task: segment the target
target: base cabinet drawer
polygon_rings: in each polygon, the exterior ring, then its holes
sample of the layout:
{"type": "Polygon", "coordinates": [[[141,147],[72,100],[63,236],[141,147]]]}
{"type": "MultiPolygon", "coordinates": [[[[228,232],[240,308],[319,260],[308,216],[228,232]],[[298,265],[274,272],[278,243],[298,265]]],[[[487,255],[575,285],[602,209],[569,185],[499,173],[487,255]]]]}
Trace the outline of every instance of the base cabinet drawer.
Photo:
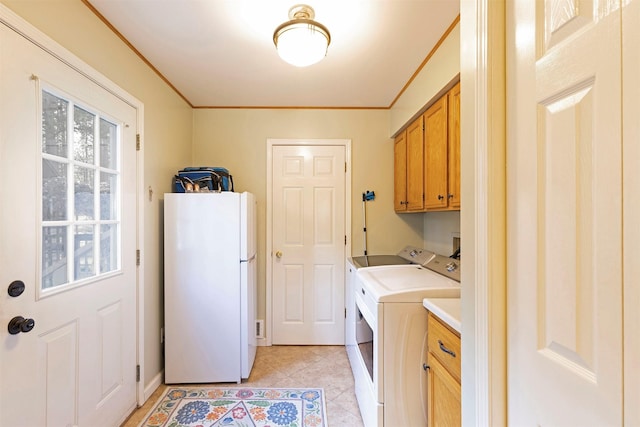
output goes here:
{"type": "Polygon", "coordinates": [[[434,355],[459,382],[461,378],[461,359],[460,355],[461,345],[460,338],[458,334],[447,326],[437,317],[429,312],[428,321],[428,348],[434,355]]]}

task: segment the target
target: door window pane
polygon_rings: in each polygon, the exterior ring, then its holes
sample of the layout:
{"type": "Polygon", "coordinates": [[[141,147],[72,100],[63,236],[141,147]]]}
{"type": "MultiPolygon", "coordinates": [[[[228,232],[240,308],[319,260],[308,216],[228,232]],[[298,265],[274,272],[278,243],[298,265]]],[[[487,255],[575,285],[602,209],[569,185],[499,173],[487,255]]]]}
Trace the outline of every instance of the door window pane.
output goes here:
{"type": "Polygon", "coordinates": [[[117,125],[114,124],[103,119],[100,119],[100,166],[106,168],[113,169],[117,169],[117,157],[118,153],[117,146],[117,125]]]}
{"type": "Polygon", "coordinates": [[[101,172],[100,177],[100,220],[109,220],[116,219],[117,215],[116,209],[117,209],[116,197],[117,193],[117,175],[112,173],[101,172]]]}
{"type": "Polygon", "coordinates": [[[67,251],[67,227],[64,226],[60,227],[44,227],[42,231],[42,289],[50,288],[64,284],[68,282],[67,251]]]}
{"type": "Polygon", "coordinates": [[[68,142],[68,134],[67,127],[69,102],[47,92],[43,92],[42,101],[42,152],[53,155],[67,158],[68,142]]]}
{"type": "Polygon", "coordinates": [[[107,225],[102,225],[100,229],[100,271],[104,273],[118,269],[118,264],[117,238],[118,226],[115,224],[111,224],[107,225]]]}
{"type": "Polygon", "coordinates": [[[74,279],[78,280],[94,276],[95,275],[94,260],[94,227],[91,225],[84,225],[80,226],[76,226],[74,233],[74,279]]]}
{"type": "Polygon", "coordinates": [[[74,170],[74,181],[75,219],[80,221],[85,220],[91,220],[95,218],[94,213],[94,170],[78,166],[76,166],[74,170]]]}
{"type": "Polygon", "coordinates": [[[74,109],[74,127],[73,138],[74,160],[88,164],[94,164],[94,150],[95,128],[95,115],[83,109],[76,106],[74,109]]]}
{"type": "Polygon", "coordinates": [[[67,164],[51,160],[43,159],[42,164],[42,217],[44,221],[63,221],[67,219],[67,164]]]}

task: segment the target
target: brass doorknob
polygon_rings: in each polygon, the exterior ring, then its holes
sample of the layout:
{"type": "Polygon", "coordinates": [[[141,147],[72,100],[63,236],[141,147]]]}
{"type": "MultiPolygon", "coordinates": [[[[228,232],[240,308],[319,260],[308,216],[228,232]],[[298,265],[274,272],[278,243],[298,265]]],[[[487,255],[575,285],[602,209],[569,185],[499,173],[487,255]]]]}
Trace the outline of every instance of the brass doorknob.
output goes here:
{"type": "Polygon", "coordinates": [[[282,257],[282,253],[281,251],[277,251],[276,250],[275,255],[277,258],[281,258],[282,257]]]}

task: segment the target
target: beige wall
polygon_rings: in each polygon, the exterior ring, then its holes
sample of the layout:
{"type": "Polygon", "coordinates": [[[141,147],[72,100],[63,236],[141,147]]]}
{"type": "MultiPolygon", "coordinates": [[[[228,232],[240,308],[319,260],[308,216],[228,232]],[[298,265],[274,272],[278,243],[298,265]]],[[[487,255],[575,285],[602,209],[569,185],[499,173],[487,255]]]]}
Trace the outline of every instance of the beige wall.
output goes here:
{"type": "Polygon", "coordinates": [[[199,109],[194,111],[193,164],[228,167],[233,175],[237,191],[249,191],[257,195],[258,207],[258,290],[258,317],[264,319],[266,310],[265,283],[267,253],[266,242],[266,142],[270,138],[350,139],[352,143],[352,198],[351,202],[352,250],[353,255],[362,255],[363,241],[362,193],[367,190],[375,191],[375,200],[367,203],[367,234],[368,252],[372,254],[395,253],[407,244],[421,246],[423,238],[423,223],[421,215],[396,215],[393,210],[393,142],[388,136],[389,110],[313,110],[293,109],[287,110],[199,109]]]}
{"type": "Polygon", "coordinates": [[[391,109],[389,134],[394,135],[409,123],[432,101],[435,101],[437,94],[457,78],[460,72],[460,24],[458,23],[449,34],[409,86],[398,99],[391,109]]]}
{"type": "Polygon", "coordinates": [[[143,148],[145,173],[143,189],[153,189],[152,201],[145,195],[144,214],[144,230],[145,242],[141,246],[145,272],[144,294],[145,302],[144,325],[146,330],[144,368],[143,376],[146,386],[163,369],[162,348],[160,341],[160,328],[162,324],[162,194],[170,189],[170,178],[179,166],[189,163],[191,158],[192,109],[172,90],[79,0],[1,0],[2,3],[84,61],[144,103],[144,117],[143,148]]]}
{"type": "Polygon", "coordinates": [[[444,255],[451,255],[453,251],[453,240],[454,232],[457,238],[460,232],[460,211],[455,211],[451,212],[429,212],[424,214],[424,236],[423,247],[437,253],[444,255]]]}

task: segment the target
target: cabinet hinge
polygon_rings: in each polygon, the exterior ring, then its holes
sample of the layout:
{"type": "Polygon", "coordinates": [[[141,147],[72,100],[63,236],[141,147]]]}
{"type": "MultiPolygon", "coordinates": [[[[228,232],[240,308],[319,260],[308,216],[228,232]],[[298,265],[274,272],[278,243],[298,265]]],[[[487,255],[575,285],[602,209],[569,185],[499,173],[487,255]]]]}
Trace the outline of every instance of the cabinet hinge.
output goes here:
{"type": "Polygon", "coordinates": [[[136,382],[140,382],[140,365],[136,365],[136,382]]]}
{"type": "Polygon", "coordinates": [[[344,170],[346,174],[347,171],[347,164],[345,161],[345,167],[344,170]]]}
{"type": "Polygon", "coordinates": [[[344,238],[345,236],[345,240],[343,241],[345,241],[345,245],[347,245],[347,237],[345,234],[344,238]]]}
{"type": "Polygon", "coordinates": [[[141,252],[138,248],[136,251],[136,266],[140,266],[141,254],[141,252]]]}
{"type": "Polygon", "coordinates": [[[347,317],[347,310],[345,306],[344,312],[345,320],[347,317]]]}
{"type": "Polygon", "coordinates": [[[140,138],[140,134],[136,134],[136,151],[140,151],[141,145],[140,138]]]}

